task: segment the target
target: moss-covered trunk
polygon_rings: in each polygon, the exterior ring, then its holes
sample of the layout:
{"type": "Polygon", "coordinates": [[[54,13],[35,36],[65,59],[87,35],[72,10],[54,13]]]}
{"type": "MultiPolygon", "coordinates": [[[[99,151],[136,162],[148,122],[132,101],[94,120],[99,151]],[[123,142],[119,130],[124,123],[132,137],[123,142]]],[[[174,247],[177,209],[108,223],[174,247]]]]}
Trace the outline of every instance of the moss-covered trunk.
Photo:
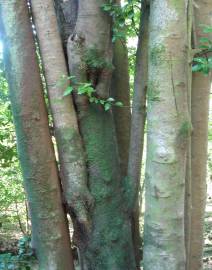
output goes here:
{"type": "MultiPolygon", "coordinates": [[[[206,183],[207,161],[208,128],[209,99],[209,95],[211,86],[211,73],[208,77],[200,73],[193,73],[192,84],[191,107],[192,108],[191,115],[193,130],[191,140],[191,174],[192,178],[191,187],[191,203],[192,201],[191,217],[190,236],[189,261],[188,270],[201,270],[203,266],[202,260],[204,239],[204,218],[206,198],[206,183]]],[[[200,38],[205,36],[202,32],[201,24],[206,25],[212,25],[212,3],[210,0],[204,1],[198,1],[195,1],[194,9],[193,37],[194,48],[198,48],[200,38]]],[[[208,34],[206,34],[207,38],[208,34]]]]}
{"type": "Polygon", "coordinates": [[[132,245],[130,220],[125,201],[124,200],[123,183],[120,172],[118,160],[118,155],[115,137],[115,130],[111,112],[105,112],[102,108],[95,105],[90,105],[80,122],[81,129],[83,136],[87,154],[88,161],[89,181],[89,185],[91,193],[95,200],[95,206],[91,215],[92,225],[92,229],[87,238],[81,233],[79,241],[81,245],[82,254],[85,260],[87,267],[86,269],[92,270],[121,269],[135,269],[132,245]]]}
{"type": "Polygon", "coordinates": [[[71,253],[69,234],[66,220],[62,204],[58,174],[54,153],[48,126],[48,119],[43,96],[38,64],[36,58],[35,49],[26,0],[12,0],[10,1],[0,1],[1,21],[1,32],[3,33],[4,45],[4,58],[6,67],[6,71],[10,90],[10,96],[17,138],[18,152],[23,174],[25,187],[27,193],[31,217],[34,245],[39,262],[39,269],[46,270],[62,270],[73,269],[73,263],[71,253]]]}
{"type": "MultiPolygon", "coordinates": [[[[92,226],[89,234],[79,229],[75,235],[76,242],[80,249],[84,264],[85,270],[104,270],[108,269],[121,270],[127,269],[131,270],[135,269],[131,232],[130,215],[128,211],[126,195],[124,188],[124,182],[121,176],[120,166],[114,121],[111,110],[105,111],[102,105],[90,104],[85,96],[83,97],[75,94],[75,101],[77,106],[80,129],[83,139],[87,156],[87,164],[89,179],[89,189],[95,201],[94,208],[91,213],[91,218],[92,226]]],[[[79,5],[78,18],[76,27],[68,42],[68,52],[70,73],[75,76],[78,82],[90,81],[94,87],[96,97],[102,99],[107,99],[109,96],[111,81],[112,70],[110,68],[112,61],[111,24],[109,16],[102,11],[101,6],[107,2],[94,0],[90,1],[80,0],[79,5]],[[85,59],[90,60],[96,60],[97,66],[92,66],[92,61],[85,61],[85,59]],[[98,62],[104,60],[103,65],[98,66],[98,62]]]]}
{"type": "Polygon", "coordinates": [[[144,270],[185,270],[185,265],[184,222],[184,198],[187,139],[190,134],[191,125],[188,116],[187,89],[188,53],[187,40],[187,14],[188,10],[187,1],[162,0],[160,1],[151,1],[150,6],[149,66],[148,97],[148,110],[147,117],[148,125],[146,177],[146,203],[144,231],[144,270]]]}

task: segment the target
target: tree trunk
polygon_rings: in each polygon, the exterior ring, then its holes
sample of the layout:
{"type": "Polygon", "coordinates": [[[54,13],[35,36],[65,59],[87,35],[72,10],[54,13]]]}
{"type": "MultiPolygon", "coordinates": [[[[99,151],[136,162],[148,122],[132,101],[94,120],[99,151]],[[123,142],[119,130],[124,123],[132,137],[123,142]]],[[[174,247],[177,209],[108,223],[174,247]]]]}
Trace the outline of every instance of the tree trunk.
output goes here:
{"type": "MultiPolygon", "coordinates": [[[[124,200],[123,183],[121,176],[114,123],[111,111],[105,111],[101,105],[89,104],[87,97],[82,97],[76,94],[75,99],[77,105],[80,127],[86,150],[89,176],[89,188],[95,200],[95,205],[91,214],[92,224],[91,232],[87,235],[81,231],[76,237],[77,243],[80,249],[85,265],[85,270],[103,270],[110,269],[123,270],[127,269],[131,270],[135,269],[134,257],[132,246],[130,219],[127,209],[127,204],[128,200],[124,200]]],[[[106,100],[109,96],[109,89],[111,82],[111,70],[105,66],[100,69],[96,69],[83,61],[85,53],[88,55],[91,50],[97,54],[108,63],[112,63],[112,58],[111,29],[110,18],[102,12],[101,6],[107,2],[94,0],[89,1],[81,0],[79,4],[78,18],[75,30],[68,42],[68,52],[70,72],[76,77],[78,82],[82,82],[91,81],[96,91],[96,97],[106,100]]]]}
{"type": "MultiPolygon", "coordinates": [[[[185,237],[186,259],[186,270],[189,264],[190,244],[190,239],[191,217],[191,206],[192,208],[191,201],[191,136],[189,136],[187,143],[187,149],[186,168],[185,189],[185,194],[184,215],[184,231],[185,237]]],[[[192,58],[191,57],[191,52],[192,48],[191,46],[192,38],[192,34],[193,12],[193,0],[188,0],[187,9],[188,10],[187,15],[187,22],[188,52],[188,59],[192,58]]],[[[191,120],[191,99],[192,77],[192,62],[190,59],[187,71],[188,88],[187,92],[188,102],[188,106],[189,116],[191,120]]]]}
{"type": "MultiPolygon", "coordinates": [[[[193,131],[191,141],[191,158],[192,180],[191,188],[192,194],[192,203],[190,237],[190,243],[189,270],[201,270],[203,266],[202,260],[204,239],[204,218],[206,198],[206,184],[207,162],[208,125],[209,101],[209,95],[211,84],[211,76],[205,76],[201,73],[193,73],[192,88],[192,97],[191,101],[192,113],[191,115],[192,119],[193,131]]],[[[211,17],[212,3],[210,0],[204,1],[196,0],[194,7],[194,45],[197,49],[199,45],[199,39],[204,36],[202,32],[201,24],[212,26],[212,15],[211,17]]]]}
{"type": "Polygon", "coordinates": [[[65,217],[62,205],[59,180],[53,148],[49,132],[47,114],[43,97],[39,70],[35,54],[35,49],[31,26],[28,13],[27,2],[23,0],[12,0],[10,1],[0,1],[1,19],[1,29],[3,33],[4,41],[4,51],[6,71],[10,89],[10,95],[17,138],[19,158],[21,163],[25,187],[27,192],[31,217],[34,243],[39,262],[39,269],[58,270],[62,270],[73,269],[73,263],[71,253],[69,234],[65,217]]]}
{"type": "Polygon", "coordinates": [[[62,40],[65,51],[66,54],[66,49],[69,36],[70,36],[74,29],[76,25],[77,16],[78,12],[78,0],[54,0],[55,8],[57,16],[58,24],[62,40]]]}
{"type": "Polygon", "coordinates": [[[118,39],[114,45],[114,56],[113,60],[114,70],[112,80],[112,85],[111,94],[114,99],[122,102],[124,106],[120,108],[121,107],[114,107],[113,110],[114,119],[117,139],[120,159],[121,171],[124,178],[127,174],[127,170],[129,154],[130,129],[131,118],[130,101],[130,90],[129,79],[128,62],[128,58],[126,44],[119,40],[118,39]]]}
{"type": "Polygon", "coordinates": [[[142,9],[140,23],[138,46],[137,47],[136,62],[133,100],[131,134],[129,156],[128,173],[129,181],[131,181],[134,186],[134,190],[136,191],[135,199],[136,203],[134,210],[132,222],[132,230],[133,234],[134,250],[136,259],[136,263],[137,269],[140,269],[141,251],[141,244],[139,220],[141,204],[140,206],[138,197],[141,177],[141,169],[143,154],[144,133],[146,116],[146,95],[148,75],[148,35],[149,27],[148,29],[149,17],[149,7],[145,0],[142,3],[142,9]]]}
{"type": "Polygon", "coordinates": [[[187,1],[182,1],[163,0],[159,1],[151,1],[150,8],[149,66],[148,97],[148,103],[147,124],[148,122],[147,145],[146,184],[146,205],[144,231],[144,270],[185,270],[185,265],[184,222],[184,202],[185,172],[187,141],[190,135],[191,125],[189,118],[187,100],[187,71],[188,67],[187,36],[187,1]]]}
{"type": "MultiPolygon", "coordinates": [[[[129,71],[128,54],[127,50],[126,41],[121,40],[117,39],[113,47],[113,61],[114,69],[112,78],[111,93],[114,99],[123,103],[124,107],[120,108],[121,107],[113,107],[113,113],[118,146],[120,160],[121,172],[123,177],[126,177],[128,164],[129,154],[130,131],[131,121],[130,96],[129,71]]],[[[120,6],[120,0],[116,0],[115,3],[120,6]]]]}
{"type": "Polygon", "coordinates": [[[87,230],[89,226],[88,208],[93,204],[93,200],[87,188],[87,177],[85,157],[81,137],[79,133],[76,115],[71,96],[63,96],[65,90],[68,86],[68,74],[60,36],[58,30],[55,12],[52,0],[46,0],[45,2],[41,0],[31,0],[32,6],[32,10],[39,42],[44,67],[44,71],[47,84],[47,87],[53,119],[57,144],[59,152],[59,159],[61,167],[61,177],[63,189],[68,208],[72,215],[72,211],[76,217],[78,222],[87,230]],[[64,82],[62,76],[66,77],[64,82]]]}

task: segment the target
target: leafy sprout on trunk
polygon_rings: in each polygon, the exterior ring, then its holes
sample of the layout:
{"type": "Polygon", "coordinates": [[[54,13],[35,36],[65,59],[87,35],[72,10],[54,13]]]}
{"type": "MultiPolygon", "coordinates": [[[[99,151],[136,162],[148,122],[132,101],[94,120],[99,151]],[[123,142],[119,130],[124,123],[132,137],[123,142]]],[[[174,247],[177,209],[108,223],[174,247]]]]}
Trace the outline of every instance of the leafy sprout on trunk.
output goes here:
{"type": "Polygon", "coordinates": [[[69,80],[70,84],[65,90],[63,95],[64,97],[70,95],[75,90],[78,95],[86,95],[90,103],[92,103],[103,106],[105,111],[111,110],[112,106],[120,107],[123,107],[123,103],[119,101],[116,101],[114,98],[110,97],[106,99],[99,98],[99,97],[94,94],[96,94],[96,90],[94,88],[91,83],[87,82],[86,83],[78,82],[77,81],[75,77],[76,76],[67,76],[69,77],[62,76],[62,77],[58,84],[59,86],[66,84],[69,80]]]}
{"type": "MultiPolygon", "coordinates": [[[[200,44],[199,48],[200,50],[193,59],[193,63],[192,70],[194,72],[201,72],[205,75],[207,76],[212,69],[212,57],[208,55],[208,54],[212,52],[212,41],[210,38],[206,37],[203,37],[199,39],[200,44]]],[[[212,26],[208,26],[202,25],[204,34],[211,34],[212,32],[212,26]]]]}

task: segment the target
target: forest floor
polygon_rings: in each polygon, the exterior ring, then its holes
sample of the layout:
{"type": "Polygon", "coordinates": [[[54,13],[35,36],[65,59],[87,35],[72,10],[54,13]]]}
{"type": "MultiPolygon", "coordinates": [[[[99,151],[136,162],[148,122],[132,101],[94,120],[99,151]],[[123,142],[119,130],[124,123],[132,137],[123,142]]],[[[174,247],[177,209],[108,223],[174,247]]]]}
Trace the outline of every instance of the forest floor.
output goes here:
{"type": "MultiPolygon", "coordinates": [[[[205,215],[205,229],[204,236],[205,240],[204,253],[203,259],[204,265],[204,270],[212,270],[212,182],[210,179],[208,182],[207,203],[205,215]]],[[[1,266],[1,259],[3,259],[2,255],[9,252],[16,253],[17,253],[17,244],[18,240],[22,235],[19,228],[17,223],[11,222],[4,228],[3,230],[4,226],[0,227],[0,269],[2,269],[1,266]]],[[[76,263],[76,270],[79,270],[79,267],[76,263]]],[[[36,269],[38,268],[34,267],[31,269],[36,269]]]]}
{"type": "Polygon", "coordinates": [[[205,240],[204,253],[203,262],[204,260],[204,270],[212,270],[212,184],[211,180],[208,184],[208,196],[206,209],[205,216],[205,231],[204,236],[205,240]]]}

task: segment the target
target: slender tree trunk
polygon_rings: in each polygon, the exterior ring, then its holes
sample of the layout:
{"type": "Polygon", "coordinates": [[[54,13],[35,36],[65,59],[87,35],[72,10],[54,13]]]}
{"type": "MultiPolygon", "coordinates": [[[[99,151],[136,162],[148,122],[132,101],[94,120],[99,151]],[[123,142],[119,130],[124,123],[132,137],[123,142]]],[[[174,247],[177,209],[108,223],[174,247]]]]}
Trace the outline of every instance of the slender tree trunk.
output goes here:
{"type": "Polygon", "coordinates": [[[62,204],[58,175],[53,148],[49,132],[47,114],[43,97],[39,70],[35,54],[35,49],[32,32],[32,28],[29,19],[27,2],[23,0],[13,0],[9,1],[0,1],[1,19],[1,30],[3,34],[4,42],[4,51],[6,70],[10,91],[10,95],[17,138],[19,158],[21,163],[25,186],[28,198],[31,217],[34,243],[39,262],[39,269],[52,270],[73,269],[69,235],[62,204]]]}
{"type": "MultiPolygon", "coordinates": [[[[130,96],[129,71],[128,54],[127,50],[126,41],[118,39],[114,44],[113,49],[113,61],[114,69],[112,78],[111,93],[115,100],[122,102],[124,106],[122,109],[115,107],[113,109],[113,114],[118,145],[119,154],[120,160],[121,172],[123,177],[126,177],[128,164],[129,154],[130,131],[131,121],[130,96]]],[[[116,5],[120,5],[120,0],[115,0],[116,5]]]]}
{"type": "Polygon", "coordinates": [[[123,176],[127,176],[127,170],[129,154],[130,129],[131,118],[130,101],[130,89],[129,80],[128,61],[127,48],[123,41],[117,40],[114,46],[114,56],[113,60],[114,70],[112,80],[112,89],[111,93],[114,99],[123,103],[124,107],[120,108],[121,107],[114,107],[113,110],[114,119],[117,138],[120,159],[121,171],[123,176]]]}
{"type": "Polygon", "coordinates": [[[85,157],[81,137],[79,133],[76,115],[71,96],[65,97],[63,95],[65,90],[68,86],[68,74],[60,36],[58,30],[55,12],[52,0],[46,0],[45,2],[41,0],[31,0],[32,6],[32,10],[39,42],[44,69],[51,109],[53,117],[56,139],[59,152],[59,159],[61,167],[61,177],[63,190],[69,211],[74,213],[78,221],[84,229],[88,229],[89,225],[88,209],[94,203],[87,187],[87,177],[85,157]],[[63,81],[62,76],[65,76],[65,82],[63,81]]]}
{"type": "Polygon", "coordinates": [[[159,0],[161,1],[152,1],[150,5],[150,25],[149,58],[148,105],[148,112],[147,117],[148,125],[146,179],[146,205],[144,231],[144,270],[185,270],[185,265],[184,222],[184,199],[185,177],[186,155],[188,135],[190,136],[191,125],[189,121],[187,99],[187,71],[188,67],[187,36],[187,1],[159,0]]]}
{"type": "MultiPolygon", "coordinates": [[[[191,210],[192,206],[191,197],[191,147],[191,135],[188,139],[187,144],[187,149],[186,168],[185,189],[185,194],[184,215],[184,226],[185,237],[186,259],[186,270],[189,264],[190,244],[190,239],[191,217],[191,210]]],[[[188,52],[188,59],[192,58],[191,57],[191,53],[192,47],[191,48],[192,34],[193,12],[193,0],[188,0],[187,9],[188,10],[187,15],[187,22],[188,52]]],[[[188,88],[187,93],[188,106],[189,116],[191,120],[191,104],[192,72],[192,62],[190,59],[187,71],[188,88]]]]}
{"type": "Polygon", "coordinates": [[[140,252],[141,244],[139,222],[140,211],[139,198],[138,198],[141,176],[141,169],[143,154],[144,132],[146,116],[146,97],[148,74],[148,37],[149,7],[145,0],[142,3],[142,9],[140,22],[139,37],[137,49],[136,60],[134,88],[133,104],[132,111],[132,117],[131,134],[129,156],[128,171],[128,175],[129,179],[135,187],[136,193],[135,198],[136,204],[133,215],[132,226],[134,247],[136,259],[136,263],[137,269],[140,269],[141,251],[140,252]]]}
{"type": "MultiPolygon", "coordinates": [[[[123,183],[121,176],[115,130],[113,119],[111,111],[104,111],[104,107],[89,104],[86,97],[80,97],[76,95],[75,99],[77,106],[80,125],[80,130],[82,134],[87,155],[90,191],[95,199],[95,205],[91,215],[92,221],[92,226],[91,233],[88,235],[82,233],[78,235],[77,241],[85,264],[85,269],[92,270],[103,270],[110,269],[123,270],[127,269],[131,270],[135,269],[134,257],[133,252],[131,234],[130,218],[127,205],[128,200],[124,201],[123,183]]],[[[110,17],[102,12],[101,6],[107,2],[94,0],[89,1],[81,0],[79,4],[78,18],[75,30],[68,42],[68,52],[70,72],[77,78],[78,82],[84,82],[90,80],[95,88],[97,97],[104,99],[108,98],[111,81],[111,70],[105,67],[100,70],[90,67],[83,61],[84,55],[92,49],[109,63],[112,62],[112,55],[111,32],[110,17]]]]}
{"type": "MultiPolygon", "coordinates": [[[[211,76],[207,76],[207,77],[200,73],[193,73],[192,88],[192,97],[191,101],[192,113],[191,115],[192,119],[193,130],[191,142],[191,158],[192,180],[191,188],[192,194],[191,228],[190,229],[190,243],[189,270],[201,270],[203,266],[202,260],[204,239],[203,237],[204,229],[204,218],[206,198],[206,183],[207,161],[208,126],[209,100],[209,95],[211,84],[211,76]]],[[[194,47],[198,49],[199,43],[199,39],[204,36],[202,32],[201,24],[208,25],[212,25],[212,15],[211,17],[212,4],[211,0],[203,1],[196,0],[194,7],[194,21],[193,25],[194,29],[194,47]]]]}

